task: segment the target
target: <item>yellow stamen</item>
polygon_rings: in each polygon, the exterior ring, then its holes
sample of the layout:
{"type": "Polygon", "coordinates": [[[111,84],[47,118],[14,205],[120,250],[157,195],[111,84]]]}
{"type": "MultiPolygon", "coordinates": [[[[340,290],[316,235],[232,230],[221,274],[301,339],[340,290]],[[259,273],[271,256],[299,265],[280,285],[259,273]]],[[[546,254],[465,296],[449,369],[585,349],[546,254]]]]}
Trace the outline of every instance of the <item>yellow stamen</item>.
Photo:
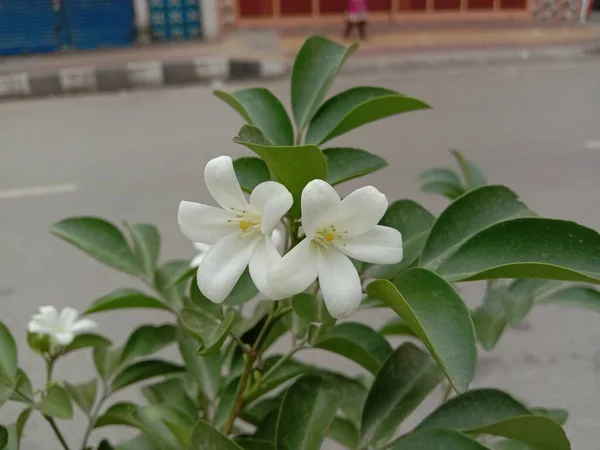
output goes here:
{"type": "Polygon", "coordinates": [[[335,239],[335,235],[332,233],[326,233],[324,237],[327,242],[331,242],[335,239]]]}
{"type": "Polygon", "coordinates": [[[248,221],[243,220],[239,222],[239,227],[242,231],[246,231],[251,225],[248,221]]]}

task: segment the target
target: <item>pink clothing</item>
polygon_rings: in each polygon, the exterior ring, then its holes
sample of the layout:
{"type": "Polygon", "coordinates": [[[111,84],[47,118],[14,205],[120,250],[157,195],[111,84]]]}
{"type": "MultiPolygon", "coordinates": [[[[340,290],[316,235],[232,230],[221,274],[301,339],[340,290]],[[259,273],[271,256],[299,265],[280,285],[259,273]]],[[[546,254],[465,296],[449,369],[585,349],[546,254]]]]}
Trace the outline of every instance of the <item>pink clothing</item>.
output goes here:
{"type": "Polygon", "coordinates": [[[349,0],[348,12],[351,14],[355,14],[359,15],[368,13],[367,12],[367,0],[349,0]]]}

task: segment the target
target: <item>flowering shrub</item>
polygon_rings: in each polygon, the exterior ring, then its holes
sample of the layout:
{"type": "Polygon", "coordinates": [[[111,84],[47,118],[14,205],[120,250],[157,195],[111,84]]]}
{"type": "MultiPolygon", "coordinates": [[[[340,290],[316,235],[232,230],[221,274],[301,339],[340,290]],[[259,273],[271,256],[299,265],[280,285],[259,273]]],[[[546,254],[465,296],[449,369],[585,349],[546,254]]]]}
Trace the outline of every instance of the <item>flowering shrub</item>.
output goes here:
{"type": "Polygon", "coordinates": [[[452,283],[482,280],[529,279],[600,283],[600,234],[575,223],[537,217],[509,188],[480,183],[450,190],[453,201],[437,218],[410,199],[391,202],[373,186],[364,186],[341,199],[333,186],[386,167],[385,160],[362,149],[323,147],[331,139],[379,118],[429,108],[425,103],[383,88],[356,87],[324,99],[338,71],[355,47],[346,48],[319,36],[308,39],[296,58],[291,81],[293,124],[281,102],[266,89],[246,89],[232,93],[215,92],[247,121],[234,140],[258,155],[233,161],[227,155],[208,161],[204,174],[206,186],[217,206],[182,201],[178,213],[179,227],[201,253],[193,260],[160,261],[160,232],[151,224],[127,224],[123,231],[103,219],[88,217],[68,218],[53,225],[51,232],[108,266],[143,281],[149,290],[120,289],[95,300],[80,318],[74,310],[43,306],[29,325],[28,345],[46,360],[47,384],[35,390],[20,367],[12,333],[0,322],[0,405],[8,401],[23,403],[23,411],[12,423],[0,428],[0,449],[17,450],[30,414],[42,414],[64,449],[235,450],[319,450],[328,438],[349,449],[446,450],[521,449],[568,450],[571,446],[561,426],[566,418],[564,411],[529,406],[494,388],[468,390],[476,369],[477,349],[473,317],[452,283]],[[140,325],[122,345],[114,345],[108,338],[91,332],[95,325],[90,316],[126,308],[148,308],[163,311],[168,319],[163,325],[140,325]],[[53,369],[65,354],[86,349],[92,352],[98,379],[74,382],[54,379],[53,369]],[[362,376],[350,377],[329,367],[305,364],[296,355],[314,348],[344,356],[364,369],[362,376]],[[383,307],[400,318],[380,331],[347,319],[359,308],[383,307]],[[442,403],[411,431],[400,426],[438,385],[444,394],[442,403]],[[57,421],[73,418],[73,403],[87,416],[87,426],[79,436],[64,437],[57,421]],[[136,438],[119,444],[101,432],[108,425],[123,425],[138,430],[136,438]],[[115,402],[112,395],[140,383],[145,403],[115,402]],[[292,336],[292,346],[283,355],[271,352],[272,344],[284,335],[292,336]],[[155,352],[176,343],[181,357],[171,361],[155,357],[155,352]],[[384,337],[392,328],[408,340],[394,349],[384,337]]]}

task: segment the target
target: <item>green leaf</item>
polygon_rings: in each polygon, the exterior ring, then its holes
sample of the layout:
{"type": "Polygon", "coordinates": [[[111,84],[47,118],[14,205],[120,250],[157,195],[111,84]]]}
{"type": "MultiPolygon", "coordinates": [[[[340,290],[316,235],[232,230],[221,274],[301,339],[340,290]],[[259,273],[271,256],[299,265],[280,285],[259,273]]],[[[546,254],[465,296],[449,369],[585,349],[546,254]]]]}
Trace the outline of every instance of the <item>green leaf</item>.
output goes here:
{"type": "Polygon", "coordinates": [[[270,180],[270,175],[268,167],[262,159],[254,157],[243,157],[245,158],[240,158],[233,161],[233,166],[238,180],[242,189],[250,194],[253,191],[255,187],[264,182],[270,180]]]}
{"type": "Polygon", "coordinates": [[[0,449],[4,449],[5,447],[8,443],[9,438],[9,434],[7,428],[3,426],[0,426],[0,449]]]}
{"type": "Polygon", "coordinates": [[[185,367],[163,360],[153,359],[140,361],[125,368],[114,378],[112,385],[112,390],[115,391],[135,383],[152,378],[164,375],[180,372],[185,370],[185,367]]]}
{"type": "Polygon", "coordinates": [[[380,225],[391,227],[401,232],[403,241],[403,257],[402,261],[396,264],[388,265],[374,265],[368,269],[369,275],[375,278],[385,278],[390,279],[394,277],[403,270],[407,268],[417,260],[422,251],[430,231],[435,221],[435,217],[428,211],[416,202],[409,200],[399,200],[392,203],[381,220],[380,225]]]}
{"type": "Polygon", "coordinates": [[[155,225],[151,224],[138,223],[128,226],[133,243],[135,257],[142,272],[153,278],[160,252],[160,247],[161,241],[159,232],[155,225]]]}
{"type": "Polygon", "coordinates": [[[252,437],[258,440],[263,440],[271,442],[276,442],[276,434],[279,416],[279,409],[276,410],[271,411],[261,422],[257,427],[252,437]]]}
{"type": "Polygon", "coordinates": [[[248,269],[246,269],[236,284],[231,292],[223,303],[228,306],[235,306],[240,305],[249,301],[256,297],[258,290],[253,282],[248,269]]]}
{"type": "Polygon", "coordinates": [[[463,431],[483,427],[509,418],[532,414],[529,409],[509,395],[497,389],[477,389],[465,393],[449,400],[440,406],[420,423],[417,428],[451,428],[463,431]]]}
{"type": "Polygon", "coordinates": [[[597,256],[600,252],[600,233],[572,222],[558,220],[535,218],[520,218],[499,223],[484,230],[473,237],[448,259],[435,270],[450,281],[463,281],[505,278],[535,278],[600,283],[600,260],[597,256]]]}
{"type": "Polygon", "coordinates": [[[189,260],[171,260],[160,266],[155,273],[154,282],[155,287],[165,301],[173,308],[178,309],[183,305],[183,300],[185,296],[187,285],[183,276],[189,272],[189,260]]]}
{"type": "Polygon", "coordinates": [[[71,353],[71,352],[86,348],[94,348],[98,346],[109,346],[112,344],[110,340],[103,336],[98,334],[89,333],[76,336],[75,337],[72,343],[67,346],[63,349],[63,354],[71,353]]]}
{"type": "Polygon", "coordinates": [[[487,290],[483,300],[482,305],[475,309],[472,314],[472,318],[474,323],[477,339],[484,349],[488,351],[494,348],[501,336],[507,324],[506,305],[509,295],[505,287],[495,287],[487,290]]]}
{"type": "Polygon", "coordinates": [[[313,145],[297,146],[274,146],[269,143],[258,128],[248,125],[244,125],[234,140],[235,143],[243,145],[253,151],[265,161],[276,180],[288,188],[294,199],[294,205],[290,213],[295,217],[300,217],[300,197],[303,189],[307,183],[315,179],[326,179],[327,171],[327,165],[324,155],[318,147],[313,145]]]}
{"type": "Polygon", "coordinates": [[[200,419],[193,430],[192,438],[192,442],[189,450],[244,450],[237,444],[228,438],[210,424],[200,419]]]}
{"type": "Polygon", "coordinates": [[[142,387],[142,393],[149,403],[156,404],[167,404],[180,410],[192,419],[196,419],[198,414],[197,408],[193,401],[187,393],[185,384],[183,378],[170,378],[163,381],[142,387]]]}
{"type": "Polygon", "coordinates": [[[149,355],[158,351],[169,345],[175,341],[176,334],[176,330],[175,326],[169,324],[159,325],[160,326],[146,325],[142,326],[133,331],[129,337],[123,349],[121,357],[120,364],[128,363],[135,359],[149,355]]]}
{"type": "Polygon", "coordinates": [[[15,341],[9,329],[4,323],[0,321],[0,379],[3,379],[13,384],[16,382],[17,372],[18,367],[17,364],[17,349],[15,341]]]}
{"type": "Polygon", "coordinates": [[[36,406],[43,414],[60,419],[71,419],[73,416],[73,408],[71,399],[66,390],[55,383],[54,385],[50,386],[40,403],[36,406]]]}
{"type": "Polygon", "coordinates": [[[456,150],[451,150],[451,153],[457,162],[462,173],[463,177],[465,181],[466,190],[471,190],[478,187],[483,186],[487,184],[486,178],[480,169],[473,163],[465,158],[462,153],[456,150]]]}
{"type": "MultiPolygon", "coordinates": [[[[14,391],[15,391],[13,386],[7,382],[3,380],[0,380],[0,407],[10,399],[13,397],[14,391]]],[[[18,395],[17,398],[22,399],[18,395]]]]}
{"type": "Polygon", "coordinates": [[[387,448],[390,450],[489,450],[489,448],[470,438],[458,432],[447,429],[426,429],[413,432],[406,435],[397,440],[394,445],[387,448]]]}
{"type": "Polygon", "coordinates": [[[86,413],[90,413],[94,405],[97,392],[97,382],[95,378],[87,382],[75,384],[65,382],[65,387],[67,391],[76,404],[86,413]]]}
{"type": "Polygon", "coordinates": [[[213,401],[216,397],[220,386],[221,374],[221,357],[218,353],[213,355],[203,356],[197,355],[197,351],[198,347],[195,340],[179,329],[177,339],[181,355],[187,370],[192,375],[191,379],[197,391],[202,392],[209,401],[213,401]]]}
{"type": "Polygon", "coordinates": [[[94,301],[90,307],[84,313],[89,314],[127,308],[149,308],[166,310],[170,310],[169,306],[161,301],[142,292],[136,289],[119,289],[108,294],[94,301]]]}
{"type": "Polygon", "coordinates": [[[359,443],[359,431],[351,421],[339,417],[335,417],[331,424],[327,433],[328,437],[339,443],[344,447],[353,450],[357,448],[359,443]]]}
{"type": "Polygon", "coordinates": [[[49,352],[51,347],[50,336],[45,334],[36,333],[32,333],[28,332],[27,335],[27,342],[31,350],[37,353],[42,355],[47,352],[49,352]]]}
{"type": "Polygon", "coordinates": [[[117,270],[134,275],[139,275],[140,271],[134,254],[120,230],[111,223],[97,217],[75,217],[62,220],[52,225],[51,233],[79,248],[93,258],[117,270]]]}
{"type": "MultiPolygon", "coordinates": [[[[8,426],[4,427],[8,433],[6,442],[4,448],[0,442],[0,449],[7,450],[19,450],[24,428],[31,414],[32,409],[28,407],[21,412],[18,417],[15,423],[8,426]]],[[[0,441],[3,439],[0,436],[0,441]]]]}
{"type": "Polygon", "coordinates": [[[218,352],[224,342],[233,323],[236,313],[232,310],[228,310],[223,321],[203,311],[189,308],[183,308],[180,313],[180,320],[184,328],[195,338],[201,343],[201,350],[198,354],[206,355],[218,352]]]}
{"type": "Polygon", "coordinates": [[[416,336],[410,327],[404,320],[399,317],[394,317],[386,322],[379,330],[379,333],[383,336],[416,336]]]}
{"type": "Polygon", "coordinates": [[[250,438],[236,438],[235,442],[244,450],[276,450],[275,446],[272,442],[261,440],[254,439],[250,438]]]}
{"type": "Polygon", "coordinates": [[[98,373],[104,381],[105,380],[112,376],[117,369],[120,361],[122,352],[121,348],[113,348],[105,345],[93,347],[93,360],[98,373]]]}
{"type": "Polygon", "coordinates": [[[600,312],[600,293],[599,291],[589,287],[579,286],[570,286],[554,292],[538,301],[541,304],[554,304],[564,306],[574,306],[583,308],[591,311],[600,312]]]}
{"type": "Polygon", "coordinates": [[[291,100],[294,119],[298,130],[302,130],[311,120],[320,106],[333,82],[335,77],[348,56],[359,47],[355,44],[347,48],[321,36],[311,36],[305,42],[297,54],[294,64],[291,79],[291,100]]]}
{"type": "Polygon", "coordinates": [[[327,310],[323,301],[314,295],[307,293],[300,293],[292,297],[292,306],[295,313],[308,323],[330,323],[334,320],[327,310]]]}
{"type": "Polygon", "coordinates": [[[20,401],[25,403],[29,403],[34,397],[33,387],[30,380],[28,376],[22,369],[18,369],[16,385],[14,386],[15,390],[19,390],[19,394],[14,394],[11,398],[11,400],[16,401],[20,401]],[[27,397],[28,402],[23,399],[23,396],[27,397]]]}
{"type": "Polygon", "coordinates": [[[220,429],[226,424],[235,403],[237,391],[241,377],[239,376],[230,380],[227,384],[219,393],[218,404],[211,423],[216,427],[220,429]]]}
{"type": "Polygon", "coordinates": [[[343,393],[334,382],[317,376],[309,375],[299,379],[289,388],[284,396],[279,414],[276,434],[277,450],[320,450],[326,434],[341,402],[343,393]]]}
{"type": "Polygon", "coordinates": [[[412,268],[403,272],[392,282],[385,280],[376,280],[368,285],[367,290],[369,294],[380,298],[404,320],[424,343],[443,370],[456,391],[461,392],[466,390],[474,375],[477,355],[474,327],[468,309],[454,287],[433,272],[420,268],[412,268]]]}
{"type": "Polygon", "coordinates": [[[427,353],[410,343],[405,343],[392,352],[378,372],[369,392],[365,403],[362,416],[361,433],[364,442],[377,441],[391,436],[402,422],[418,407],[442,379],[443,375],[436,363],[427,353]]]}
{"type": "Polygon", "coordinates": [[[268,140],[275,145],[294,145],[294,131],[290,120],[284,107],[277,97],[267,89],[263,88],[249,88],[230,93],[218,90],[214,91],[214,95],[228,104],[240,114],[248,124],[253,125],[260,129],[268,140]]]}
{"type": "Polygon", "coordinates": [[[320,107],[309,124],[305,139],[307,143],[319,145],[333,138],[371,122],[395,115],[417,110],[431,108],[426,104],[419,100],[401,95],[394,91],[384,88],[365,86],[351,88],[333,96],[320,107]]]}
{"type": "Polygon", "coordinates": [[[432,228],[420,258],[419,265],[431,269],[436,269],[455,254],[467,241],[485,229],[498,222],[514,218],[533,215],[525,205],[517,199],[516,195],[506,187],[500,186],[486,186],[471,191],[462,196],[446,208],[439,217],[432,228]]]}
{"type": "Polygon", "coordinates": [[[465,190],[455,172],[446,168],[434,168],[425,171],[420,175],[421,187],[421,191],[425,193],[438,194],[453,200],[464,194],[465,190]]]}
{"type": "Polygon", "coordinates": [[[530,409],[535,415],[544,416],[549,418],[553,420],[562,426],[567,422],[569,414],[568,410],[557,408],[547,408],[536,407],[530,409]]]}
{"type": "Polygon", "coordinates": [[[223,316],[223,309],[221,305],[214,303],[204,296],[199,289],[196,276],[194,278],[190,284],[189,294],[190,302],[190,306],[195,309],[198,309],[218,319],[222,320],[223,316]]]}
{"type": "Polygon", "coordinates": [[[356,178],[369,174],[383,168],[387,167],[388,163],[384,159],[379,156],[357,148],[330,148],[322,150],[327,162],[327,183],[334,185],[356,178]]]}
{"type": "Polygon", "coordinates": [[[374,374],[378,372],[381,366],[392,350],[391,346],[381,335],[371,328],[363,324],[352,322],[346,322],[336,326],[330,331],[316,342],[314,347],[330,351],[341,355],[355,362],[374,374]]]}
{"type": "MultiPolygon", "coordinates": [[[[286,382],[301,375],[309,374],[315,372],[315,368],[295,360],[289,359],[279,366],[279,368],[268,378],[264,380],[259,379],[256,384],[256,388],[248,391],[244,398],[246,402],[251,402],[259,398],[286,382]]],[[[275,355],[268,358],[264,361],[263,375],[284,355],[275,355]]]]}

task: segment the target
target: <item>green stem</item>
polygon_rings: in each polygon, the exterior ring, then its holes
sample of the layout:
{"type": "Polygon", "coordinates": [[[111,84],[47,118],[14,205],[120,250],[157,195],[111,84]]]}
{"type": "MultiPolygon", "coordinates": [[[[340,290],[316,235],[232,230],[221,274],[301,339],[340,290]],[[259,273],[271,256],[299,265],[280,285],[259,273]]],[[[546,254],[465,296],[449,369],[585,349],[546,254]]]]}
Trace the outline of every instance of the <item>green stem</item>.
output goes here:
{"type": "Polygon", "coordinates": [[[88,416],[88,425],[84,434],[81,446],[82,450],[86,448],[88,441],[93,430],[94,425],[97,419],[101,409],[103,405],[110,395],[110,392],[107,387],[106,383],[103,383],[103,390],[102,395],[100,399],[92,411],[88,416]]]}
{"type": "MultiPolygon", "coordinates": [[[[48,415],[44,415],[44,417],[51,427],[64,450],[70,450],[68,445],[62,433],[55,422],[53,418],[48,415]]],[[[55,357],[51,356],[46,359],[46,389],[48,389],[52,381],[54,366],[56,361],[55,357]]]]}

